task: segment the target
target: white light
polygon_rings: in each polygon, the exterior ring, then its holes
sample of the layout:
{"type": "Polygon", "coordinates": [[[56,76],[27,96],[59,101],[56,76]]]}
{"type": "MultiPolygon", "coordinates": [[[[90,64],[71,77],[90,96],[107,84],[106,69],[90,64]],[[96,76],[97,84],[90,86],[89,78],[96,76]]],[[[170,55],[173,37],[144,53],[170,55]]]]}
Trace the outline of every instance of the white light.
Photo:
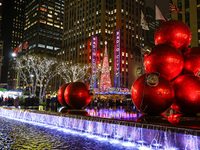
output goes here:
{"type": "Polygon", "coordinates": [[[129,146],[127,147],[133,146],[133,147],[137,146],[133,143],[129,142],[125,142],[121,144],[124,146],[129,146]]]}
{"type": "Polygon", "coordinates": [[[114,140],[116,139],[112,140],[112,138],[109,142],[112,144],[116,144],[120,143],[119,140],[114,140]]]}
{"type": "Polygon", "coordinates": [[[141,146],[137,149],[142,150],[153,150],[150,148],[145,146],[141,146]]]}
{"type": "Polygon", "coordinates": [[[16,57],[16,53],[12,53],[12,55],[11,53],[12,57],[16,57]]]}

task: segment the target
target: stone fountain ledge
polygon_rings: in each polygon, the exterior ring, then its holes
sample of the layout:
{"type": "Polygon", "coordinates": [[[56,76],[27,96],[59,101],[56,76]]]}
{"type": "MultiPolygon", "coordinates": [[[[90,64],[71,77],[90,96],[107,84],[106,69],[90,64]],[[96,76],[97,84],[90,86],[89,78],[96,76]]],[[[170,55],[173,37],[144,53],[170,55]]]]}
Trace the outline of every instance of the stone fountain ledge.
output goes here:
{"type": "MultiPolygon", "coordinates": [[[[162,123],[155,123],[141,122],[137,122],[129,120],[122,120],[110,118],[102,118],[90,116],[84,116],[68,114],[58,113],[54,112],[40,111],[34,110],[20,109],[5,107],[0,107],[0,116],[13,119],[18,119],[22,120],[35,122],[50,125],[52,125],[65,128],[69,128],[71,127],[73,129],[79,130],[78,123],[77,123],[77,127],[75,127],[74,122],[81,122],[79,121],[84,120],[88,122],[94,122],[98,123],[111,124],[119,126],[127,126],[139,128],[144,128],[148,129],[157,130],[168,132],[173,132],[178,133],[195,135],[200,136],[200,129],[197,128],[179,127],[162,123]],[[66,120],[70,122],[69,123],[67,122],[66,124],[66,120]],[[67,127],[66,126],[67,123],[67,127]]],[[[150,116],[149,118],[153,120],[160,119],[160,117],[158,116],[150,116]]],[[[185,119],[189,120],[193,117],[188,117],[185,119]]],[[[198,118],[195,117],[194,119],[198,119],[200,122],[200,117],[198,118]]],[[[83,111],[81,110],[80,110],[78,111],[83,111]]]]}

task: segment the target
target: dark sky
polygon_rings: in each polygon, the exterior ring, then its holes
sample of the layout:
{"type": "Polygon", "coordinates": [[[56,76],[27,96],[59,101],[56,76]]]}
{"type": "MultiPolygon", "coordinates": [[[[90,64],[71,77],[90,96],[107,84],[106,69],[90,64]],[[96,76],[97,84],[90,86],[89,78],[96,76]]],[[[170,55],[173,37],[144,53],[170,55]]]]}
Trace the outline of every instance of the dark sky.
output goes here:
{"type": "Polygon", "coordinates": [[[165,18],[169,18],[169,1],[171,0],[146,0],[146,6],[149,6],[154,9],[154,4],[156,4],[165,18]]]}

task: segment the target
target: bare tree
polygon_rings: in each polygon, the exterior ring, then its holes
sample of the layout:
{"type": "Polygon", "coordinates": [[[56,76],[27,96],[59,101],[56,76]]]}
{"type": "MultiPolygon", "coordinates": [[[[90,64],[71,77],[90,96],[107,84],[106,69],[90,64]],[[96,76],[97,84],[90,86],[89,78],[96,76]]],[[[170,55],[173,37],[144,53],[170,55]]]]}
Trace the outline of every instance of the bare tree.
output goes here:
{"type": "Polygon", "coordinates": [[[47,86],[50,80],[56,75],[62,72],[62,64],[58,62],[55,58],[46,57],[37,55],[25,55],[18,58],[16,60],[16,65],[15,69],[19,71],[20,76],[26,85],[29,89],[29,91],[30,95],[35,96],[36,96],[36,92],[38,86],[39,88],[39,97],[40,101],[42,99],[45,92],[47,86]]]}
{"type": "MultiPolygon", "coordinates": [[[[101,75],[102,68],[103,67],[99,66],[96,68],[96,72],[94,76],[93,74],[93,84],[95,84],[99,87],[101,75]]],[[[91,88],[95,86],[93,85],[91,85],[92,75],[91,74],[91,70],[89,70],[89,74],[88,72],[87,77],[90,82],[90,86],[91,88]]]]}
{"type": "Polygon", "coordinates": [[[86,76],[86,74],[89,68],[89,66],[85,64],[73,64],[75,65],[68,64],[63,62],[62,65],[63,66],[59,66],[62,68],[62,73],[61,71],[60,75],[64,80],[66,83],[79,81],[83,81],[86,76]]]}

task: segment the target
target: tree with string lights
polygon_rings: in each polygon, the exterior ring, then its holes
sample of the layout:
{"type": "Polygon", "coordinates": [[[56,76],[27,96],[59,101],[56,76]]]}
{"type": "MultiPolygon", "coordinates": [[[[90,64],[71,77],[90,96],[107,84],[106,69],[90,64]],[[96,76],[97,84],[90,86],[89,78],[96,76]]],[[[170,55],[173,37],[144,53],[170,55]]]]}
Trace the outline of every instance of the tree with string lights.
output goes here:
{"type": "Polygon", "coordinates": [[[25,55],[18,58],[16,58],[16,64],[15,69],[19,72],[19,76],[25,84],[26,88],[27,86],[29,91],[30,96],[31,96],[35,97],[36,95],[37,87],[39,87],[39,98],[40,100],[43,99],[44,94],[48,84],[49,84],[49,81],[56,75],[62,72],[62,66],[61,68],[62,63],[58,63],[58,61],[54,58],[46,57],[39,55],[25,55]]]}

